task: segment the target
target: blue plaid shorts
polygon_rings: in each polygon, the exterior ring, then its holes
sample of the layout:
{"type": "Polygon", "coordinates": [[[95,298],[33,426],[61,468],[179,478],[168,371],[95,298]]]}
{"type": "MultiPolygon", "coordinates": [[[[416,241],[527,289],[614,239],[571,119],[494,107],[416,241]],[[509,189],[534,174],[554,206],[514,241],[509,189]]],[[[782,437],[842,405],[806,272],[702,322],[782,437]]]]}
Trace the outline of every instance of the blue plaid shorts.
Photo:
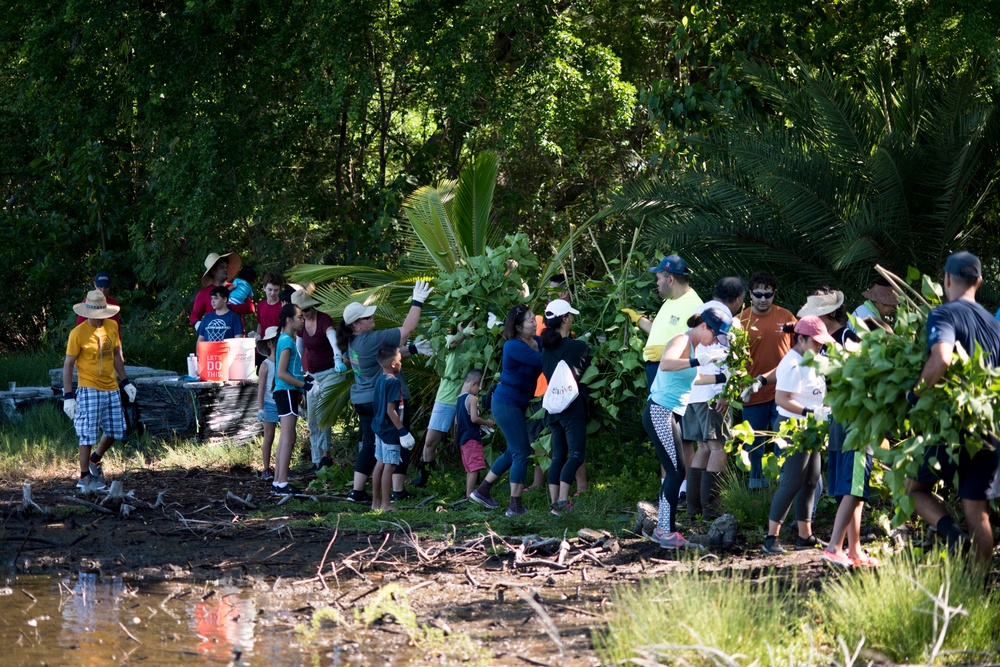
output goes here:
{"type": "Polygon", "coordinates": [[[119,390],[103,391],[87,387],[78,387],[76,391],[77,401],[77,410],[73,423],[81,446],[92,446],[98,444],[100,432],[117,440],[125,438],[126,426],[125,417],[121,402],[119,390]]]}

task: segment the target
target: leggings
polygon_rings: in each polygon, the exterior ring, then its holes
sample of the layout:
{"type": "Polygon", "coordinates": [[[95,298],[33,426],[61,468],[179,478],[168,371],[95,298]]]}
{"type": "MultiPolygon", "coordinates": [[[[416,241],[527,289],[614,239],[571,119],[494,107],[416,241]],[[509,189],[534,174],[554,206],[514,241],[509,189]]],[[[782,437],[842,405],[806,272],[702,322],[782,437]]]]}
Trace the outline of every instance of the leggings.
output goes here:
{"type": "Polygon", "coordinates": [[[674,533],[674,522],[680,487],[686,473],[683,458],[677,447],[681,442],[681,431],[679,419],[672,411],[653,402],[648,402],[643,412],[643,424],[652,442],[658,459],[666,474],[661,485],[659,496],[658,527],[663,533],[674,533]]]}
{"type": "Polygon", "coordinates": [[[779,486],[772,500],[769,515],[770,520],[782,524],[794,500],[797,521],[812,521],[816,490],[821,474],[821,456],[819,452],[810,453],[800,452],[787,457],[782,466],[779,486]]]}
{"type": "MultiPolygon", "coordinates": [[[[370,477],[376,464],[375,449],[375,432],[373,428],[374,410],[372,402],[353,404],[360,421],[361,429],[361,442],[358,455],[354,469],[354,472],[370,477]]],[[[412,451],[401,447],[401,455],[402,463],[396,467],[395,474],[407,474],[412,451]]],[[[410,410],[404,408],[403,423],[406,428],[410,429],[410,410]]]]}
{"type": "Polygon", "coordinates": [[[510,484],[524,484],[531,450],[525,415],[525,409],[512,404],[501,401],[494,397],[493,404],[493,412],[496,422],[507,442],[507,448],[494,462],[490,469],[493,474],[500,478],[509,468],[510,472],[510,484]]]}
{"type": "Polygon", "coordinates": [[[551,464],[548,470],[547,477],[548,484],[555,485],[560,483],[573,484],[577,470],[584,462],[586,447],[586,419],[578,418],[560,419],[556,415],[550,417],[548,423],[552,435],[551,440],[551,464]]]}

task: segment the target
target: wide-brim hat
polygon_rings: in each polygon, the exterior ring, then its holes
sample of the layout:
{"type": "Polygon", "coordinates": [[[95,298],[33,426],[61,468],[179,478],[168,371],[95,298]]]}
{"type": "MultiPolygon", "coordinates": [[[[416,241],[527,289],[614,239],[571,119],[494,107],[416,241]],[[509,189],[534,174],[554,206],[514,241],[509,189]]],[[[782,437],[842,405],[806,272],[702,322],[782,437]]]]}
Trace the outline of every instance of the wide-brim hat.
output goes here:
{"type": "Polygon", "coordinates": [[[827,294],[813,295],[808,297],[805,305],[798,312],[796,316],[800,318],[808,316],[821,316],[833,313],[839,309],[844,303],[844,294],[840,290],[827,294]]]}
{"type": "Polygon", "coordinates": [[[898,306],[900,293],[893,287],[886,282],[880,280],[868,290],[862,292],[862,296],[866,299],[879,304],[894,306],[898,306]]]}
{"type": "Polygon", "coordinates": [[[312,295],[312,290],[315,286],[311,283],[305,288],[298,289],[291,295],[291,303],[297,306],[301,309],[304,309],[321,305],[321,302],[315,299],[312,295]]]}
{"type": "Polygon", "coordinates": [[[352,302],[345,307],[343,317],[345,323],[349,325],[358,320],[364,318],[374,315],[377,309],[376,306],[367,306],[358,302],[352,302]]]}
{"type": "Polygon", "coordinates": [[[73,305],[73,311],[79,316],[90,319],[105,319],[115,316],[120,310],[120,306],[116,305],[109,305],[102,291],[96,290],[92,290],[88,292],[85,302],[73,305]]]}
{"type": "Polygon", "coordinates": [[[242,261],[240,255],[235,252],[230,252],[222,255],[215,253],[210,253],[206,258],[204,262],[205,270],[202,277],[202,281],[203,287],[210,285],[213,281],[210,274],[218,262],[223,259],[228,259],[228,275],[227,280],[231,282],[237,275],[242,266],[242,261]]]}
{"type": "Polygon", "coordinates": [[[261,342],[265,342],[269,340],[277,338],[279,334],[279,328],[276,326],[269,326],[265,331],[263,335],[260,340],[261,342]]]}

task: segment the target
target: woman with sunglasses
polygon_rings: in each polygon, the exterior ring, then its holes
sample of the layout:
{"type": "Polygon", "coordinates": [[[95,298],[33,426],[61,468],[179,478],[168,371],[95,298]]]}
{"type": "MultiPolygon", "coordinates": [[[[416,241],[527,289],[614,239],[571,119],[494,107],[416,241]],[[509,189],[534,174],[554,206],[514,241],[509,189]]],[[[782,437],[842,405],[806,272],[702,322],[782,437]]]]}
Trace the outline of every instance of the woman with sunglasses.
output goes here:
{"type": "MultiPolygon", "coordinates": [[[[424,350],[413,344],[404,347],[405,342],[417,327],[423,304],[433,290],[425,281],[418,280],[414,286],[411,306],[401,327],[376,331],[374,319],[376,307],[353,302],[346,306],[336,333],[337,345],[348,361],[354,374],[354,383],[350,390],[351,401],[359,418],[361,429],[361,440],[354,470],[354,485],[346,500],[357,503],[370,503],[371,499],[364,488],[375,467],[375,432],[372,425],[374,417],[373,400],[375,380],[382,371],[377,359],[378,350],[385,344],[400,347],[403,358],[419,353],[430,354],[429,344],[424,350]]],[[[403,449],[402,462],[393,476],[392,501],[402,497],[410,450],[403,449]]],[[[403,374],[399,375],[404,401],[411,397],[403,374]]],[[[408,410],[403,409],[403,424],[409,429],[410,414],[408,410]]]]}
{"type": "Polygon", "coordinates": [[[694,546],[674,529],[680,486],[685,477],[685,465],[681,448],[682,439],[680,419],[684,415],[692,388],[696,384],[709,384],[727,381],[727,374],[699,375],[696,367],[720,361],[727,354],[723,348],[711,346],[716,342],[728,344],[728,332],[732,325],[732,317],[729,312],[714,306],[688,318],[688,331],[672,338],[664,348],[643,414],[643,424],[653,443],[655,452],[665,473],[660,489],[657,527],[648,538],[660,544],[661,548],[674,549],[694,546]],[[699,345],[704,346],[696,352],[699,345]]]}
{"type": "Polygon", "coordinates": [[[504,324],[503,335],[507,340],[503,348],[500,381],[493,393],[492,410],[496,423],[507,441],[507,448],[495,461],[485,479],[470,495],[470,500],[491,509],[499,508],[499,502],[491,497],[491,488],[500,477],[510,469],[510,500],[506,516],[519,516],[526,513],[522,500],[531,448],[525,414],[526,408],[533,397],[542,366],[540,340],[536,335],[536,319],[530,308],[524,304],[510,308],[504,324]]]}
{"type": "MultiPolygon", "coordinates": [[[[813,366],[803,365],[803,355],[808,351],[819,355],[826,345],[835,342],[821,319],[814,315],[807,315],[793,325],[788,324],[782,329],[793,336],[793,346],[777,366],[775,387],[777,409],[782,421],[790,419],[805,420],[812,414],[818,422],[828,421],[831,410],[822,404],[826,393],[826,383],[813,366]]],[[[771,502],[767,534],[763,547],[764,554],[779,555],[787,552],[778,540],[779,531],[791,506],[795,503],[798,536],[795,542],[795,550],[810,549],[826,545],[814,536],[812,530],[812,519],[816,488],[821,475],[821,452],[798,451],[788,455],[782,463],[779,486],[771,502]]]]}

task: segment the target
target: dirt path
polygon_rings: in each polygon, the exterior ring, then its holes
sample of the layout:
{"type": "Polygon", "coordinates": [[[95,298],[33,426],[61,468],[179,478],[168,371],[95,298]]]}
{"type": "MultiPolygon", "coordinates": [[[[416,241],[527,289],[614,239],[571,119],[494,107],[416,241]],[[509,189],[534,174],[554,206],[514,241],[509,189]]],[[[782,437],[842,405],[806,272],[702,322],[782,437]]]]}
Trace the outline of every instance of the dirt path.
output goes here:
{"type": "MultiPolygon", "coordinates": [[[[613,587],[687,566],[674,555],[643,539],[594,535],[588,538],[570,537],[560,556],[561,541],[481,535],[472,540],[428,541],[402,530],[372,534],[336,532],[328,528],[302,527],[314,514],[301,510],[266,519],[236,501],[223,502],[228,490],[243,498],[250,493],[265,506],[274,507],[265,483],[251,479],[246,472],[179,470],[131,473],[124,479],[126,489],[135,489],[136,507],[128,519],[70,502],[76,491],[67,480],[35,480],[32,484],[34,501],[56,511],[49,517],[22,511],[21,487],[0,486],[4,500],[0,561],[9,573],[70,575],[82,571],[120,577],[134,583],[173,580],[231,585],[281,598],[301,622],[308,623],[318,608],[331,607],[349,619],[366,608],[384,609],[375,623],[360,631],[357,623],[334,624],[301,641],[311,649],[336,646],[350,656],[388,658],[388,664],[460,664],[469,652],[494,665],[562,664],[571,666],[600,664],[591,636],[613,606],[613,587]],[[391,608],[375,603],[389,584],[398,584],[421,627],[440,631],[441,642],[407,630],[391,608]],[[153,508],[160,490],[165,490],[164,506],[153,508]]],[[[704,566],[748,570],[756,577],[769,566],[795,567],[799,579],[821,577],[819,553],[798,552],[773,560],[739,547],[727,553],[704,556],[704,566]]]]}

